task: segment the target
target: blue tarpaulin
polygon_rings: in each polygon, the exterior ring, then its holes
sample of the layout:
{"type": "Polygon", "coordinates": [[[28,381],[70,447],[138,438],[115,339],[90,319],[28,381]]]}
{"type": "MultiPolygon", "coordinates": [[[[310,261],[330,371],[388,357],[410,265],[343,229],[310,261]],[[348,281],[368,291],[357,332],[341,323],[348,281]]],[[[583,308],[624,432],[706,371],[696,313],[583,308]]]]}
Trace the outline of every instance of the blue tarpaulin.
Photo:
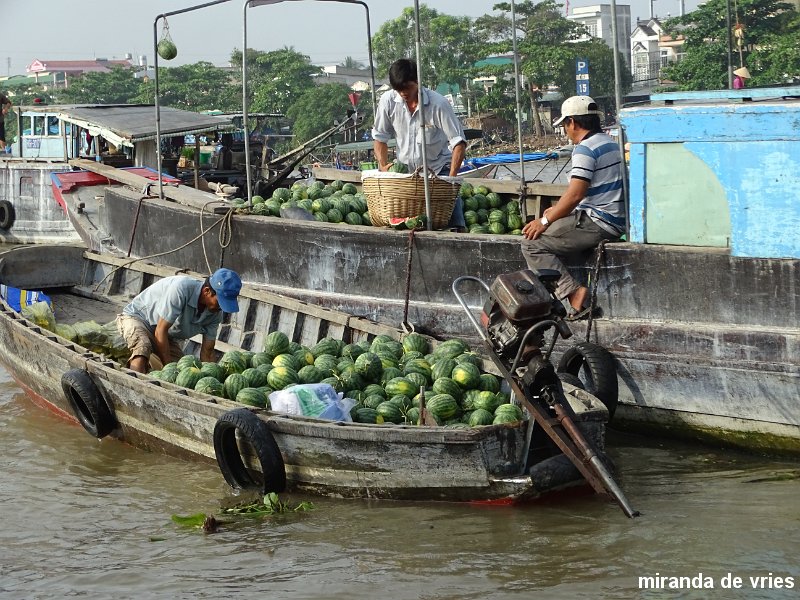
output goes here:
{"type": "MultiPolygon", "coordinates": [[[[496,154],[489,156],[472,158],[468,161],[477,167],[489,164],[509,164],[518,163],[521,156],[517,153],[507,153],[505,154],[496,154]]],[[[558,153],[552,152],[548,153],[541,152],[537,153],[525,153],[522,155],[524,162],[546,159],[554,159],[559,157],[558,153]]]]}

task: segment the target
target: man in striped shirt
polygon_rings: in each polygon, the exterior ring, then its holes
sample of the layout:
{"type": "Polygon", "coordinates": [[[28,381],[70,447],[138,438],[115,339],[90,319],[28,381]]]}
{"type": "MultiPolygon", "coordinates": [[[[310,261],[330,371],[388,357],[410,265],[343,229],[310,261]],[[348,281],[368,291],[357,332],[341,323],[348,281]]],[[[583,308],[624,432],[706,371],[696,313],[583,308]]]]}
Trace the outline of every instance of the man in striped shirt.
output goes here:
{"type": "Polygon", "coordinates": [[[600,123],[602,112],[590,96],[572,96],[562,104],[562,115],[553,126],[563,125],[569,139],[576,145],[572,155],[573,165],[567,190],[554,205],[545,210],[543,218],[526,223],[523,232],[522,252],[530,269],[555,269],[561,273],[556,290],[557,298],[568,300],[570,307],[569,319],[588,317],[589,290],[574,279],[561,261],[562,257],[587,251],[597,246],[601,240],[618,240],[625,231],[626,218],[623,199],[621,154],[617,143],[602,131],[600,123]]]}

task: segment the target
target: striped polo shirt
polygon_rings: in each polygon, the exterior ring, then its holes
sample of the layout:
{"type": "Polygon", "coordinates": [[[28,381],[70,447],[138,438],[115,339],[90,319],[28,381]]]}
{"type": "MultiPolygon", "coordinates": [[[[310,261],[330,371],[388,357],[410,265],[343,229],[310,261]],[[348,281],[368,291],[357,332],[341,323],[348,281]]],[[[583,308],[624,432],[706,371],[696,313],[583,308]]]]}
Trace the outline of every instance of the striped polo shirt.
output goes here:
{"type": "Polygon", "coordinates": [[[574,149],[572,155],[573,166],[570,174],[570,178],[577,178],[590,182],[586,196],[575,209],[585,211],[596,224],[610,233],[621,236],[625,231],[626,218],[623,197],[621,154],[617,143],[605,133],[594,133],[583,139],[574,149]]]}

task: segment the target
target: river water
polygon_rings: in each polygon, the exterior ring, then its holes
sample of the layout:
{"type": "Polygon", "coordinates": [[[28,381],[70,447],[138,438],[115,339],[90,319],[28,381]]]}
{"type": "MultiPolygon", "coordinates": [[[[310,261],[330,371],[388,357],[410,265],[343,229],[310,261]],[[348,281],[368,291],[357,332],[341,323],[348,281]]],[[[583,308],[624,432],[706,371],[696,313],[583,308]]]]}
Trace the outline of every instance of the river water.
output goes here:
{"type": "Polygon", "coordinates": [[[285,495],[292,506],[306,499],[314,503],[312,511],[224,525],[215,535],[179,527],[170,520],[173,514],[215,513],[229,493],[217,469],[139,450],[112,439],[96,441],[78,427],[31,403],[4,371],[0,374],[0,598],[50,598],[80,596],[127,598],[250,598],[259,593],[280,599],[351,599],[694,598],[796,598],[800,577],[797,540],[800,488],[797,463],[690,445],[612,434],[610,444],[626,495],[643,516],[630,521],[613,505],[590,496],[566,498],[546,504],[512,507],[353,501],[285,495]],[[639,590],[639,577],[706,577],[714,589],[639,590]],[[794,589],[753,589],[748,577],[793,577],[794,589]],[[728,573],[743,580],[739,592],[719,587],[728,573]]]}

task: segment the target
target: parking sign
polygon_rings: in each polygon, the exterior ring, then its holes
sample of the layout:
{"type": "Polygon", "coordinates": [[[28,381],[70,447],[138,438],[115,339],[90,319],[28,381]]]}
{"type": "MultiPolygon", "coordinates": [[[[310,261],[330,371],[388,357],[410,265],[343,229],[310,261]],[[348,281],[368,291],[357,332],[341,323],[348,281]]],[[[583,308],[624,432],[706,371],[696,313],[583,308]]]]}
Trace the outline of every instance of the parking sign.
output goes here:
{"type": "Polygon", "coordinates": [[[585,58],[576,58],[576,95],[590,95],[589,66],[589,61],[585,58]]]}

